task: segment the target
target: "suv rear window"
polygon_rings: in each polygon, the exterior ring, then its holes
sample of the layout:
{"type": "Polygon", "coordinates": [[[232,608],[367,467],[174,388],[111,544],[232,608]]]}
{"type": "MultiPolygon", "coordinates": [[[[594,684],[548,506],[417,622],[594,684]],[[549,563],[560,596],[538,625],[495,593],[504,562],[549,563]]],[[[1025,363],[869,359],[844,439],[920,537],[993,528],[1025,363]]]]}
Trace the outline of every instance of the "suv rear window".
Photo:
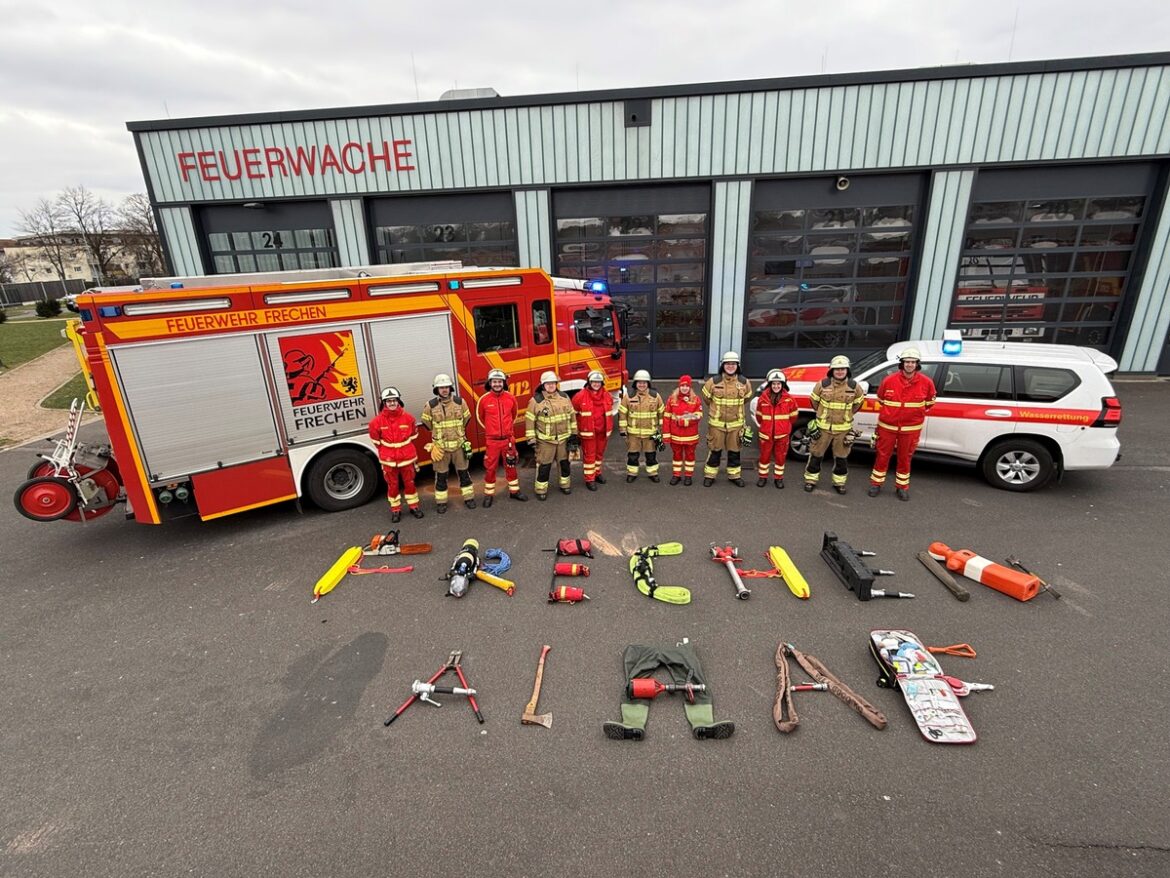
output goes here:
{"type": "Polygon", "coordinates": [[[1054,402],[1064,397],[1079,385],[1082,379],[1072,370],[1048,367],[1024,366],[1017,366],[1015,370],[1017,379],[1017,400],[1029,402],[1054,402]]]}
{"type": "Polygon", "coordinates": [[[942,385],[938,387],[939,396],[955,398],[1011,399],[1013,395],[1012,390],[1012,370],[1008,366],[968,363],[948,363],[942,385]]]}

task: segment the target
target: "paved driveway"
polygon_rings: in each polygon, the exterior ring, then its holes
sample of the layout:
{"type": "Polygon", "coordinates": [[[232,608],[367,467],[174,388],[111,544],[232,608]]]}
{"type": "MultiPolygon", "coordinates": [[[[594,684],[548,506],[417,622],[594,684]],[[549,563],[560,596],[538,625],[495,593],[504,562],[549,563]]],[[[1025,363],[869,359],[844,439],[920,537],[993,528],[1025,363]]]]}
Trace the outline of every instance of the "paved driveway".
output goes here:
{"type": "MultiPolygon", "coordinates": [[[[912,503],[865,497],[859,457],[848,496],[800,493],[794,467],[787,490],[621,483],[619,456],[611,453],[608,487],[549,500],[437,515],[403,523],[403,539],[436,544],[411,575],[351,577],[317,605],[308,604],[312,583],[342,552],[388,526],[383,502],[337,516],[282,506],[208,523],[180,522],[154,529],[108,516],[90,525],[36,524],[0,510],[4,600],[0,623],[4,682],[0,703],[0,874],[19,876],[236,875],[925,875],[1165,876],[1170,870],[1165,538],[1170,478],[1170,387],[1159,382],[1120,385],[1126,406],[1123,462],[1107,473],[1072,475],[1044,492],[1017,496],[991,489],[966,470],[924,464],[915,474],[912,503]],[[877,688],[866,644],[869,628],[898,626],[915,631],[931,644],[972,643],[978,659],[942,658],[949,673],[998,686],[965,701],[980,741],[969,748],[923,742],[897,694],[877,688]],[[731,740],[700,742],[690,737],[678,699],[658,699],[643,743],[605,740],[600,724],[618,716],[624,644],[674,643],[684,637],[695,643],[711,682],[716,716],[738,724],[731,740]],[[685,608],[648,601],[636,593],[620,557],[595,558],[588,605],[550,605],[544,600],[554,540],[593,532],[620,550],[653,541],[681,540],[687,552],[659,563],[660,582],[690,586],[695,600],[685,608]],[[957,603],[913,558],[935,538],[1000,559],[1015,552],[1065,592],[1022,604],[973,583],[969,603],[957,603]],[[773,654],[780,639],[811,652],[888,714],[889,726],[879,733],[827,693],[799,693],[800,729],[784,737],[772,727],[773,654]],[[755,567],[770,543],[787,547],[812,585],[812,600],[800,602],[775,582],[756,580],[750,601],[736,601],[726,573],[706,557],[710,541],[736,542],[755,567]],[[917,593],[916,600],[860,603],[831,576],[817,553],[828,528],[899,573],[886,585],[917,593]],[[513,554],[514,598],[481,583],[456,602],[438,579],[466,535],[513,554]],[[479,727],[464,703],[413,707],[389,730],[381,720],[457,647],[488,721],[479,727]],[[555,715],[552,730],[519,725],[541,643],[552,644],[540,708],[555,715]]],[[[0,482],[13,490],[31,461],[28,449],[0,454],[0,482]]]]}

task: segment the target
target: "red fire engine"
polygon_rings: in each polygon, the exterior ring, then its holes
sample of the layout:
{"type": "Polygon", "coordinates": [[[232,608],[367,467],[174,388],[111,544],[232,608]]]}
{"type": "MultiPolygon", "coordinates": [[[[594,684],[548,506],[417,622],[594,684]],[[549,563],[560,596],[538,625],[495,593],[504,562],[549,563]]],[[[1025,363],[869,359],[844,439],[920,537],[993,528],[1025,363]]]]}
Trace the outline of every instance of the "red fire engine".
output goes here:
{"type": "MultiPolygon", "coordinates": [[[[590,370],[604,371],[608,389],[617,392],[626,378],[620,309],[608,297],[604,282],[553,279],[539,269],[465,269],[453,262],[143,281],[143,288],[96,289],[76,297],[80,318],[70,331],[91,387],[90,405],[100,405],[109,445],[88,446],[77,443],[78,409],[56,451],[36,464],[14,498],[19,512],[37,521],[84,520],[105,514],[124,498],[128,516],[152,525],[189,514],[208,519],[305,496],[329,512],[367,503],[378,488],[379,468],[366,426],[377,410],[381,387],[397,386],[411,411],[422,411],[436,373],[455,375],[458,391],[473,409],[491,368],[504,369],[523,413],[543,371],[556,369],[567,392],[581,388],[590,370]]],[[[477,449],[485,447],[483,432],[473,418],[468,437],[477,449]]],[[[523,418],[514,433],[523,440],[523,418]]]]}

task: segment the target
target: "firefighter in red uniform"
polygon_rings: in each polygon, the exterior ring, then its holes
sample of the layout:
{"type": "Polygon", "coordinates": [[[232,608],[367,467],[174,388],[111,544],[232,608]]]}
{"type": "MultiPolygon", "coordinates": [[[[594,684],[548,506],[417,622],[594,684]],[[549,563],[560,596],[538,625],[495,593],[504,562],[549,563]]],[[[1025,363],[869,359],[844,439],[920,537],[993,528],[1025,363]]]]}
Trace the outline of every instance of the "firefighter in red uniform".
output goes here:
{"type": "Polygon", "coordinates": [[[405,410],[400,392],[394,387],[386,387],[381,394],[382,410],[370,421],[369,436],[377,447],[379,458],[387,484],[387,495],[392,513],[391,520],[395,523],[400,522],[402,501],[399,496],[399,479],[406,503],[412,516],[420,519],[425,516],[419,507],[419,499],[415,486],[415,475],[417,456],[414,442],[418,434],[418,428],[412,415],[405,410]]]}
{"type": "Polygon", "coordinates": [[[603,462],[608,439],[614,425],[613,400],[604,386],[605,376],[601,371],[595,370],[588,374],[585,387],[573,397],[572,403],[576,413],[578,432],[582,448],[585,485],[588,490],[597,491],[596,484],[606,484],[603,472],[603,462]]]}
{"type": "Polygon", "coordinates": [[[691,375],[684,375],[679,378],[677,389],[672,392],[666,403],[662,423],[663,441],[671,445],[672,453],[672,475],[669,485],[677,485],[681,480],[686,487],[692,484],[702,410],[702,405],[698,395],[693,391],[691,375]]]}
{"type": "Polygon", "coordinates": [[[476,409],[477,421],[485,431],[486,445],[484,460],[485,473],[483,506],[488,509],[493,504],[498,466],[502,458],[510,499],[527,502],[528,498],[520,489],[517,469],[518,457],[514,436],[514,425],[518,415],[518,402],[508,389],[506,373],[499,369],[491,369],[485,383],[485,394],[479,398],[476,409]]]}
{"type": "Polygon", "coordinates": [[[878,495],[885,481],[891,456],[896,452],[895,488],[898,500],[909,501],[911,459],[919,441],[926,416],[935,401],[936,389],[932,379],[921,372],[920,353],[916,348],[907,348],[899,354],[900,368],[882,381],[877,392],[879,411],[875,437],[877,452],[868,495],[873,497],[878,495]]]}
{"type": "Polygon", "coordinates": [[[780,369],[774,369],[767,374],[765,384],[758,395],[751,401],[749,408],[758,431],[760,454],[757,469],[757,487],[766,487],[770,470],[774,461],[775,487],[781,490],[784,486],[784,469],[792,427],[798,412],[797,402],[789,393],[785,375],[780,369]]]}

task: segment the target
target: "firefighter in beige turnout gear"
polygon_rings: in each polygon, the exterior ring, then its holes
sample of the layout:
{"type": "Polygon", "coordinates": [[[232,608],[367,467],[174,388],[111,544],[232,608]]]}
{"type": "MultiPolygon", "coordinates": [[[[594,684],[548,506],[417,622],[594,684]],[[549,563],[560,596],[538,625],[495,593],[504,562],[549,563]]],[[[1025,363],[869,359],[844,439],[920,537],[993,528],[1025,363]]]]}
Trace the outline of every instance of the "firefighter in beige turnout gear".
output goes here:
{"type": "Polygon", "coordinates": [[[433,397],[424,408],[420,422],[431,432],[432,438],[429,448],[435,476],[435,498],[439,515],[446,512],[448,503],[447,484],[450,466],[454,464],[460,486],[461,495],[466,508],[473,510],[476,506],[474,487],[469,472],[469,457],[471,446],[466,437],[466,426],[471,416],[469,408],[459,395],[455,395],[453,381],[447,374],[438,374],[433,381],[433,397]]]}
{"type": "Polygon", "coordinates": [[[537,499],[543,501],[547,499],[552,464],[557,463],[559,467],[558,485],[561,492],[567,495],[571,493],[570,465],[568,447],[570,440],[577,441],[577,427],[574,408],[568,396],[559,390],[559,379],[555,372],[547,371],[541,375],[541,387],[534,394],[526,412],[526,440],[535,446],[537,471],[534,489],[537,499]]]}
{"type": "Polygon", "coordinates": [[[704,468],[704,486],[708,487],[713,484],[718,473],[722,451],[727,451],[727,476],[732,483],[744,488],[740,458],[742,436],[745,426],[744,405],[752,396],[751,384],[740,372],[740,358],[737,352],[729,351],[721,359],[719,374],[708,379],[702,389],[702,395],[708,405],[708,425],[707,440],[709,455],[704,468]]]}
{"type": "Polygon", "coordinates": [[[818,483],[824,456],[831,449],[834,459],[832,482],[834,490],[839,494],[845,494],[848,471],[847,458],[854,440],[853,418],[864,402],[864,390],[852,377],[849,358],[839,355],[832,358],[827,376],[814,386],[810,397],[814,415],[807,426],[810,441],[809,456],[805,472],[805,492],[812,492],[818,483]]]}
{"type": "Polygon", "coordinates": [[[618,434],[627,438],[627,483],[635,481],[639,473],[639,455],[644,454],[647,474],[652,482],[660,482],[657,453],[661,435],[659,427],[664,409],[664,403],[660,395],[651,385],[651,376],[647,370],[639,370],[634,373],[631,386],[624,388],[618,410],[618,434]]]}

